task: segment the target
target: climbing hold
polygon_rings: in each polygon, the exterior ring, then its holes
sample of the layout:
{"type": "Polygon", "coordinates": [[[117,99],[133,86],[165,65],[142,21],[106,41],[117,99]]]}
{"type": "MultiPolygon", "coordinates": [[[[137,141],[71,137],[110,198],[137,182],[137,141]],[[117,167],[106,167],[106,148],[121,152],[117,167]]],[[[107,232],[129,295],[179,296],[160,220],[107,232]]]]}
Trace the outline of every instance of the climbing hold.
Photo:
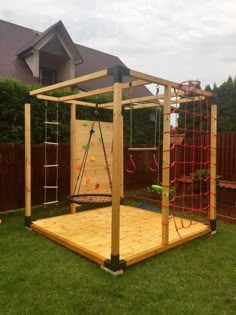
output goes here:
{"type": "Polygon", "coordinates": [[[82,125],[85,126],[89,125],[88,124],[88,121],[83,121],[82,125]]]}
{"type": "Polygon", "coordinates": [[[96,182],[95,189],[99,189],[100,185],[101,184],[97,183],[96,182]]]}
{"type": "Polygon", "coordinates": [[[91,181],[91,179],[89,178],[86,179],[86,184],[89,184],[91,181]]]}
{"type": "Polygon", "coordinates": [[[80,170],[81,168],[81,164],[77,164],[76,167],[77,170],[80,170]]]}
{"type": "Polygon", "coordinates": [[[96,160],[95,156],[91,156],[90,159],[91,161],[95,161],[96,160]]]}
{"type": "Polygon", "coordinates": [[[101,135],[99,138],[99,141],[102,141],[103,139],[101,135]]]}
{"type": "Polygon", "coordinates": [[[84,145],[83,143],[83,147],[85,150],[88,146],[88,144],[86,142],[84,145]]]}

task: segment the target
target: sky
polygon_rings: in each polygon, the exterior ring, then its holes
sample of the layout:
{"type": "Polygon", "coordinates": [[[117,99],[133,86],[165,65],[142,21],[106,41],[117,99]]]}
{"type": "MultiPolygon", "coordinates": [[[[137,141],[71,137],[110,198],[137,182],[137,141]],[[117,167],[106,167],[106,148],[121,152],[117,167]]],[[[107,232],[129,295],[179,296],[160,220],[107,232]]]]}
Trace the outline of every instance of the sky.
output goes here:
{"type": "Polygon", "coordinates": [[[0,19],[40,31],[43,31],[59,20],[63,22],[72,39],[76,43],[109,53],[117,56],[124,62],[127,67],[173,81],[180,82],[187,80],[201,80],[202,88],[207,84],[213,85],[215,82],[218,86],[225,81],[230,74],[233,78],[236,74],[236,0],[132,0],[48,0],[11,0],[5,1],[1,0],[0,9],[0,19]]]}

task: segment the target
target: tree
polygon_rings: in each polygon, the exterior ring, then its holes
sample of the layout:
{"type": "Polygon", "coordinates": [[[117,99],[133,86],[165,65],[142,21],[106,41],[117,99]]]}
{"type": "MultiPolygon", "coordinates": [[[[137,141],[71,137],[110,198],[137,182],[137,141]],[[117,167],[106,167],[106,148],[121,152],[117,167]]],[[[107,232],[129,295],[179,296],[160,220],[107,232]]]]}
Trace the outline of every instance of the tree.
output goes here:
{"type": "Polygon", "coordinates": [[[234,77],[234,81],[231,76],[230,76],[227,81],[222,84],[218,89],[216,92],[217,93],[218,117],[218,131],[223,132],[221,131],[225,131],[236,132],[236,81],[234,77]]]}
{"type": "MultiPolygon", "coordinates": [[[[24,85],[18,81],[10,79],[0,79],[0,142],[24,143],[24,106],[26,94],[31,90],[37,88],[37,87],[28,86],[24,85]]],[[[32,97],[30,101],[31,105],[31,135],[32,143],[41,143],[45,141],[45,102],[34,97],[32,97]]],[[[58,103],[59,121],[59,143],[65,143],[69,142],[70,132],[70,106],[66,104],[58,103]]],[[[77,106],[77,119],[94,119],[94,108],[90,108],[82,106],[77,106]]],[[[56,117],[56,110],[57,104],[54,102],[48,102],[48,120],[54,121],[56,117]]],[[[112,101],[112,94],[107,95],[103,95],[96,99],[95,97],[91,97],[86,101],[103,103],[112,101]]],[[[112,119],[111,111],[100,109],[100,121],[111,121],[112,119]]],[[[48,141],[55,141],[55,135],[56,129],[49,126],[48,129],[48,141]]],[[[72,93],[68,91],[59,91],[61,90],[50,93],[50,95],[59,97],[60,96],[64,96],[72,93]]]]}
{"type": "Polygon", "coordinates": [[[12,141],[16,142],[21,143],[24,136],[24,111],[23,106],[26,93],[27,92],[27,88],[19,83],[19,82],[15,80],[5,79],[0,79],[0,138],[0,142],[12,142],[12,141]]]}

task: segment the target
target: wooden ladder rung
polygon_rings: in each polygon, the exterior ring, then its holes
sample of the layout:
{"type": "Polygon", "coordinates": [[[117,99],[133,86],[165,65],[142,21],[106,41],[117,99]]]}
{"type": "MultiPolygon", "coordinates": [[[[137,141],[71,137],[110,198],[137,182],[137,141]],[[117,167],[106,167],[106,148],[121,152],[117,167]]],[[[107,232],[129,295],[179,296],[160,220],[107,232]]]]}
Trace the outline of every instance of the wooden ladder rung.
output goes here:
{"type": "Polygon", "coordinates": [[[45,168],[56,167],[60,166],[57,164],[53,164],[51,165],[44,165],[45,168]]]}
{"type": "Polygon", "coordinates": [[[59,143],[49,142],[45,141],[44,144],[55,145],[59,145],[59,143]]]}
{"type": "Polygon", "coordinates": [[[46,121],[43,123],[51,125],[59,125],[59,122],[54,121],[56,122],[52,121],[46,121]]]}
{"type": "Polygon", "coordinates": [[[58,200],[53,201],[45,202],[44,201],[43,205],[46,205],[58,203],[58,200]]]}
{"type": "Polygon", "coordinates": [[[44,186],[44,189],[58,189],[58,186],[44,186]]]}

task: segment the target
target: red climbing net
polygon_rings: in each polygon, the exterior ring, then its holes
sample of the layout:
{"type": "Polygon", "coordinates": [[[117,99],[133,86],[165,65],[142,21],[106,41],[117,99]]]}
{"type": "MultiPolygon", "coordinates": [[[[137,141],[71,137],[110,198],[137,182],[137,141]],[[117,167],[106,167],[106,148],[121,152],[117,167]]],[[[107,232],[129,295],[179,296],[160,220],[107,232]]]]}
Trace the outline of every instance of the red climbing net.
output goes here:
{"type": "Polygon", "coordinates": [[[185,229],[198,222],[205,222],[209,219],[210,201],[210,131],[210,109],[209,100],[202,96],[195,94],[195,90],[191,87],[191,94],[186,84],[186,92],[182,93],[175,91],[176,103],[172,108],[171,118],[173,126],[170,131],[171,140],[170,153],[170,164],[169,168],[170,176],[170,198],[169,202],[170,208],[170,220],[173,220],[176,230],[181,238],[180,230],[185,229]],[[182,102],[177,105],[178,100],[181,96],[182,102]]]}

